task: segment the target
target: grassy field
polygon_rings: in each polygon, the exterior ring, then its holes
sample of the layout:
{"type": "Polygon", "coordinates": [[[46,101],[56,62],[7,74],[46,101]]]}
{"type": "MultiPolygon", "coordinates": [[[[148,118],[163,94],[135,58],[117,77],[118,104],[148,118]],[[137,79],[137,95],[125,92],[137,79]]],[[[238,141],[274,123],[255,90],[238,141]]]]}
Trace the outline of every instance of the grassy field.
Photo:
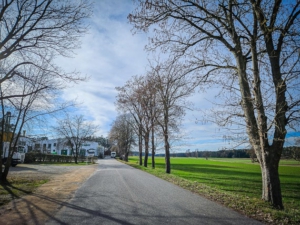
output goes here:
{"type": "Polygon", "coordinates": [[[300,163],[293,160],[282,160],[279,169],[283,199],[285,210],[281,211],[274,210],[270,205],[260,200],[261,192],[261,175],[258,163],[251,163],[250,159],[219,159],[209,158],[208,160],[201,158],[171,158],[171,175],[164,174],[164,166],[165,168],[164,158],[160,157],[156,157],[156,169],[151,169],[151,160],[148,168],[144,168],[137,165],[138,157],[130,157],[129,164],[153,174],[206,197],[239,211],[249,216],[260,220],[270,224],[300,224],[300,163]]]}

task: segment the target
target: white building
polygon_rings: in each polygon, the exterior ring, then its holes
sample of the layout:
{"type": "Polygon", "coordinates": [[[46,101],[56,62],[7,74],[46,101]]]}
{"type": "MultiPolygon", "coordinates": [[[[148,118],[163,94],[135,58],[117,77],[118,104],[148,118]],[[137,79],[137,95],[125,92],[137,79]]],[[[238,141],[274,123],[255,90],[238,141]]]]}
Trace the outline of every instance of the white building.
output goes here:
{"type": "MultiPolygon", "coordinates": [[[[71,148],[67,143],[68,143],[66,139],[58,138],[60,139],[49,139],[45,137],[39,138],[31,138],[23,136],[22,135],[19,139],[17,148],[19,153],[20,152],[27,153],[27,152],[34,151],[39,151],[47,154],[68,155],[72,155],[71,148]]],[[[98,156],[101,150],[102,150],[101,146],[99,146],[97,142],[89,141],[85,141],[81,147],[79,152],[80,156],[98,156]]]]}

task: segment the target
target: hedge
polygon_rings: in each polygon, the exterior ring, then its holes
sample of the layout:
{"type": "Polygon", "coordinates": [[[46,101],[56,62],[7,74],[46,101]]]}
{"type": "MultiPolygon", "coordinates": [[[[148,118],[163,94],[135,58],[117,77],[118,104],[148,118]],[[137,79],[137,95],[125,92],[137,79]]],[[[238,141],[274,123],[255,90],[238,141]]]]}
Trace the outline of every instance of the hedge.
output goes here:
{"type": "MultiPolygon", "coordinates": [[[[66,163],[75,161],[73,156],[59,155],[48,154],[37,152],[29,152],[25,154],[25,158],[24,163],[44,162],[59,162],[66,163]]],[[[86,161],[86,157],[79,156],[77,161],[84,162],[86,161]]],[[[90,162],[94,163],[95,157],[92,158],[88,158],[88,162],[90,162]]]]}

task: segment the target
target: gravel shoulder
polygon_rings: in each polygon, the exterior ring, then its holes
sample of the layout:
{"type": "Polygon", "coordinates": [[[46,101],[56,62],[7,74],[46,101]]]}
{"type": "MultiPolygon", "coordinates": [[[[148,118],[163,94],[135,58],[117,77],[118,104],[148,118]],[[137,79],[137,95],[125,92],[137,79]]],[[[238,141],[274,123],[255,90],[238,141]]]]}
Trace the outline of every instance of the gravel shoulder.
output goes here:
{"type": "Polygon", "coordinates": [[[0,208],[1,225],[12,225],[19,224],[17,225],[34,224],[44,224],[46,220],[52,218],[58,210],[66,204],[80,186],[94,173],[97,168],[98,164],[83,166],[64,166],[42,165],[37,165],[21,164],[16,167],[11,169],[9,176],[18,176],[29,177],[33,179],[36,178],[49,179],[49,181],[41,186],[32,194],[24,196],[22,198],[14,200],[0,208]]]}

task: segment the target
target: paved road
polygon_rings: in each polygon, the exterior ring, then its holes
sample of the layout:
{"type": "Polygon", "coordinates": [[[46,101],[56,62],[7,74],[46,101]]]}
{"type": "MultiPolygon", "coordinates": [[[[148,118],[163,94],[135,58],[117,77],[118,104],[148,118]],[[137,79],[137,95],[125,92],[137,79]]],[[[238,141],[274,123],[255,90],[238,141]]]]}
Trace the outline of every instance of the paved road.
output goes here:
{"type": "Polygon", "coordinates": [[[101,224],[106,225],[120,224],[125,225],[140,224],[182,224],[186,225],[191,224],[251,224],[255,225],[261,223],[245,217],[233,211],[201,197],[156,177],[139,170],[132,168],[113,159],[99,160],[99,168],[77,191],[72,199],[51,220],[46,223],[47,225],[62,224],[90,224],[88,225],[101,224]]]}

